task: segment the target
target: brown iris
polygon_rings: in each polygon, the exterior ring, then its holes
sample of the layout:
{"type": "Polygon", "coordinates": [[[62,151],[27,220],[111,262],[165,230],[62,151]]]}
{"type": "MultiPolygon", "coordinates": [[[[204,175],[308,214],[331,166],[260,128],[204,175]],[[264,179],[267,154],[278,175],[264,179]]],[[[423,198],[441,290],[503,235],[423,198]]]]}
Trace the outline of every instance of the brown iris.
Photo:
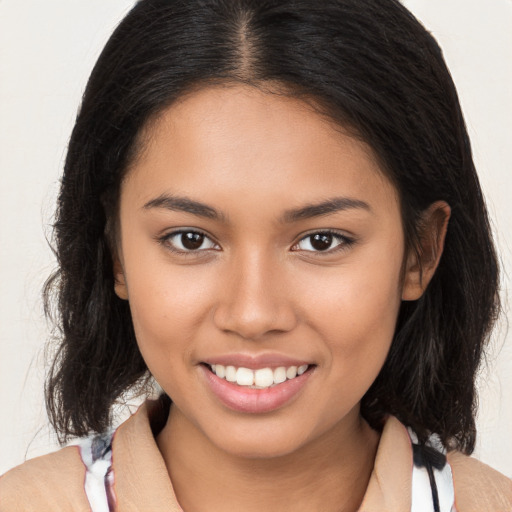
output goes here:
{"type": "Polygon", "coordinates": [[[181,242],[184,248],[190,250],[194,250],[199,249],[202,245],[205,237],[206,236],[200,233],[188,232],[186,233],[182,233],[181,238],[181,242]]]}
{"type": "Polygon", "coordinates": [[[323,233],[319,233],[311,236],[311,246],[315,249],[319,251],[324,251],[330,248],[333,240],[333,235],[323,233]]]}

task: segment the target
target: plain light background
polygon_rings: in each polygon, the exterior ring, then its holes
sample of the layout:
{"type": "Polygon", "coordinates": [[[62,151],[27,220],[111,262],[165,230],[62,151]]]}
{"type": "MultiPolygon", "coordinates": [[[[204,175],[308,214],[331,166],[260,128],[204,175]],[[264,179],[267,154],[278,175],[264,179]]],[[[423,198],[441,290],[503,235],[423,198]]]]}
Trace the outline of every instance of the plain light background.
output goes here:
{"type": "MultiPolygon", "coordinates": [[[[57,448],[55,437],[48,427],[43,405],[44,347],[49,331],[43,316],[40,295],[41,287],[55,263],[44,237],[50,234],[50,225],[67,143],[86,80],[101,49],[114,27],[135,2],[126,0],[0,0],[0,474],[23,460],[57,448]]],[[[512,86],[512,0],[404,0],[405,4],[433,33],[441,45],[458,89],[473,145],[476,163],[487,199],[504,268],[502,291],[505,314],[493,340],[487,362],[480,375],[479,435],[476,456],[512,478],[512,335],[506,331],[511,318],[512,222],[512,86]]]]}

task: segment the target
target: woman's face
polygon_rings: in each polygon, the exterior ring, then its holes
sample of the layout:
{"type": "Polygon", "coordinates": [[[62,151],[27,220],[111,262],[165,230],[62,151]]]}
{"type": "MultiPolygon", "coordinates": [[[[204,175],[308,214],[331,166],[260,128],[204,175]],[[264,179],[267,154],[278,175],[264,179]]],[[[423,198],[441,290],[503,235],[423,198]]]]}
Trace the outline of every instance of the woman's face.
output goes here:
{"type": "Polygon", "coordinates": [[[116,292],[129,301],[138,343],[148,368],[174,403],[173,414],[179,415],[196,434],[224,451],[247,456],[266,457],[288,453],[358,420],[360,400],[380,371],[391,343],[404,287],[402,276],[404,242],[397,191],[382,173],[369,146],[341,132],[300,101],[241,86],[203,88],[170,107],[146,131],[147,145],[130,170],[121,188],[119,257],[116,292]]]}

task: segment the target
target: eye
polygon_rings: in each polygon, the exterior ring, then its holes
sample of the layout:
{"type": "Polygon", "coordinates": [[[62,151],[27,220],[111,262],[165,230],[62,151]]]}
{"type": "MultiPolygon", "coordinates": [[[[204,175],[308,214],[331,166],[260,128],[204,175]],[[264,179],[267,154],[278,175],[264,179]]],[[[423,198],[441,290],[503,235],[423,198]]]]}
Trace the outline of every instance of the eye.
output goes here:
{"type": "Polygon", "coordinates": [[[201,232],[192,230],[182,230],[167,235],[162,238],[161,241],[164,245],[172,251],[178,253],[185,253],[198,252],[211,249],[218,249],[218,245],[214,242],[205,234],[201,232]]]}
{"type": "Polygon", "coordinates": [[[293,246],[292,250],[297,250],[315,252],[329,252],[329,253],[346,248],[354,243],[354,241],[346,236],[336,232],[327,231],[321,232],[312,233],[302,238],[297,244],[293,246]]]}

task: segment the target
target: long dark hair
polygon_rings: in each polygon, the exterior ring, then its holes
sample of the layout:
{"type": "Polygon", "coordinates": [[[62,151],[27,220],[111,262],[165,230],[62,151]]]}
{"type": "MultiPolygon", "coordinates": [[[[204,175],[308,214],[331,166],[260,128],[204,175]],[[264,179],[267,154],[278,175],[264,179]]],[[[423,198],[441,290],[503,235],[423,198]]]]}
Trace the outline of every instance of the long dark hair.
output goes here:
{"type": "Polygon", "coordinates": [[[362,415],[377,429],[387,414],[393,414],[416,431],[421,441],[436,431],[445,445],[471,454],[475,443],[475,374],[499,307],[497,294],[498,270],[486,209],[472,159],[470,144],[454,85],[436,41],[397,0],[140,0],[117,28],[103,51],[90,77],[69,145],[56,216],[54,236],[59,267],[44,289],[49,313],[53,302],[61,340],[46,384],[47,406],[52,423],[63,439],[104,430],[110,423],[112,406],[121,394],[149,375],[137,346],[128,304],[115,296],[112,254],[120,181],[139,148],[139,135],[150,120],[187,91],[216,82],[242,82],[258,87],[272,86],[294,96],[314,101],[320,111],[342,126],[350,128],[374,149],[384,170],[399,192],[406,243],[417,248],[420,214],[436,200],[445,200],[453,211],[439,268],[421,299],[402,304],[391,349],[380,374],[361,402],[362,415]]]}

